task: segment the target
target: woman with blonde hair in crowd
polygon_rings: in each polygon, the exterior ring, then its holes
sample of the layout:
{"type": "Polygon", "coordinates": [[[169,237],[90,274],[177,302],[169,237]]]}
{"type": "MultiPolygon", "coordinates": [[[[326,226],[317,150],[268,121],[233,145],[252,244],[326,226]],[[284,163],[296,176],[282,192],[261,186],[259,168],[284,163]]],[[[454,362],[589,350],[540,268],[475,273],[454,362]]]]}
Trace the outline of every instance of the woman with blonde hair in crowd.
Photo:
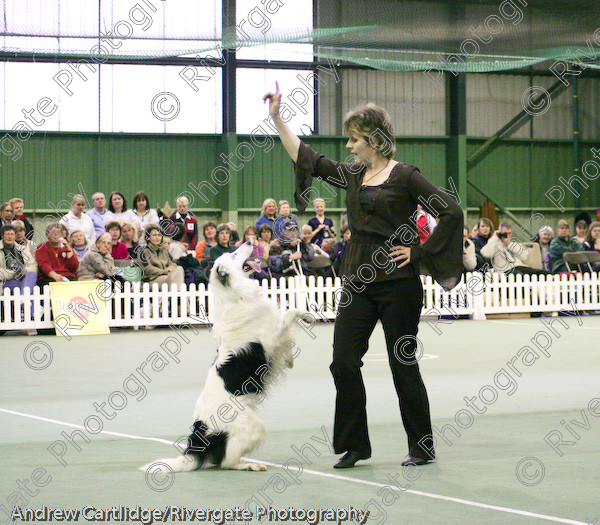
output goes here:
{"type": "Polygon", "coordinates": [[[268,198],[263,201],[261,214],[256,223],[255,226],[257,230],[264,224],[268,224],[274,229],[275,224],[275,220],[277,212],[277,204],[274,198],[268,198]]]}
{"type": "Polygon", "coordinates": [[[134,223],[127,221],[123,221],[121,224],[121,241],[127,248],[129,255],[131,259],[136,259],[138,253],[139,247],[138,240],[139,236],[139,232],[138,228],[134,223]]]}
{"type": "Polygon", "coordinates": [[[329,219],[325,217],[325,200],[322,198],[317,198],[312,201],[316,216],[308,221],[308,224],[313,230],[311,242],[320,247],[322,243],[323,239],[334,237],[333,222],[329,219]]]}
{"type": "Polygon", "coordinates": [[[20,245],[28,249],[32,257],[35,258],[35,252],[37,247],[35,243],[31,240],[27,238],[27,226],[23,221],[19,220],[13,220],[12,224],[15,228],[16,236],[16,242],[20,245]]]}
{"type": "Polygon", "coordinates": [[[69,237],[72,247],[79,259],[82,259],[88,251],[88,240],[82,230],[74,230],[69,237]]]}
{"type": "Polygon", "coordinates": [[[112,238],[110,233],[104,232],[99,236],[80,262],[77,272],[77,276],[78,280],[108,279],[122,281],[122,278],[116,275],[118,271],[114,264],[114,260],[111,254],[112,246],[112,238]]]}

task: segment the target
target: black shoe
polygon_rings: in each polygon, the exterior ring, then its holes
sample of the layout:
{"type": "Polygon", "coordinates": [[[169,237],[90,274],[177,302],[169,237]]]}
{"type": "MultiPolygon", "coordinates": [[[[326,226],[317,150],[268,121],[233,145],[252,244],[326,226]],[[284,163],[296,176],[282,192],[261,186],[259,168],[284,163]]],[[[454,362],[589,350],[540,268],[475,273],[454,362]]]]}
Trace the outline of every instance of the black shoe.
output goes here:
{"type": "Polygon", "coordinates": [[[372,456],[370,454],[353,451],[348,451],[334,466],[334,468],[350,468],[354,467],[355,463],[360,460],[368,459],[372,456]]]}
{"type": "Polygon", "coordinates": [[[425,459],[415,456],[408,454],[405,458],[403,462],[400,464],[403,466],[420,466],[428,463],[435,460],[431,459],[425,459]]]}

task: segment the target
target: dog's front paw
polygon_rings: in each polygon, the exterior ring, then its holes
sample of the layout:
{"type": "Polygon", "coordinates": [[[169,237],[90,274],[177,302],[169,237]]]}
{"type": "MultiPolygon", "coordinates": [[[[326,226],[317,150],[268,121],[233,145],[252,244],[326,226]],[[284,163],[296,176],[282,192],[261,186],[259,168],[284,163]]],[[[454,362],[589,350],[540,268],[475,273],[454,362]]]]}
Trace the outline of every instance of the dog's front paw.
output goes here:
{"type": "Polygon", "coordinates": [[[258,471],[267,471],[267,466],[263,464],[257,463],[240,463],[236,468],[237,470],[258,471]]]}

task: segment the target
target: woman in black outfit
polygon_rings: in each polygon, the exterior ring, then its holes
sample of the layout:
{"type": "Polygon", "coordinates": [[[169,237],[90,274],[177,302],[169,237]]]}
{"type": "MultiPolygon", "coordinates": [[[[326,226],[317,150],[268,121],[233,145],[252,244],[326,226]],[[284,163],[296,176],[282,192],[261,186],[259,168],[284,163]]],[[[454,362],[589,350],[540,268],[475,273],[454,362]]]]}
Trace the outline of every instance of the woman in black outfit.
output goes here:
{"type": "Polygon", "coordinates": [[[279,116],[281,95],[277,84],[276,92],[265,95],[270,104],[269,110],[285,148],[295,164],[297,208],[301,211],[306,207],[311,177],[316,177],[345,190],[351,237],[342,259],[341,272],[344,283],[335,324],[331,370],[337,391],[333,442],[335,453],[345,453],[334,468],[351,468],[357,461],[371,457],[366,414],[366,396],[361,373],[362,359],[368,348],[368,340],[378,320],[382,322],[394,383],[399,399],[401,415],[408,438],[408,454],[402,464],[422,465],[435,459],[428,400],[415,355],[418,325],[423,298],[419,269],[420,263],[446,291],[460,282],[462,267],[463,214],[456,202],[424,178],[416,167],[392,160],[396,149],[388,113],[371,103],[348,114],[344,123],[344,132],[349,138],[346,146],[354,156],[355,164],[334,162],[315,152],[295,136],[279,116]],[[427,212],[439,218],[439,224],[427,241],[420,247],[416,224],[416,206],[419,202],[427,212]]]}

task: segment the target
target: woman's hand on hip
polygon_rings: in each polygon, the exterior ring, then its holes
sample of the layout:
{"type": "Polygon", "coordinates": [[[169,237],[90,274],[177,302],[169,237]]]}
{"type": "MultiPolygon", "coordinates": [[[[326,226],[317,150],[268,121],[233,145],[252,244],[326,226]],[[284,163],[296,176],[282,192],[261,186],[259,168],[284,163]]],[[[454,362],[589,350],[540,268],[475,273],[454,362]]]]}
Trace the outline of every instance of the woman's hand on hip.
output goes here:
{"type": "Polygon", "coordinates": [[[398,267],[399,268],[403,267],[410,263],[410,259],[411,249],[410,247],[402,246],[395,246],[390,249],[389,255],[393,262],[399,262],[398,267]]]}

